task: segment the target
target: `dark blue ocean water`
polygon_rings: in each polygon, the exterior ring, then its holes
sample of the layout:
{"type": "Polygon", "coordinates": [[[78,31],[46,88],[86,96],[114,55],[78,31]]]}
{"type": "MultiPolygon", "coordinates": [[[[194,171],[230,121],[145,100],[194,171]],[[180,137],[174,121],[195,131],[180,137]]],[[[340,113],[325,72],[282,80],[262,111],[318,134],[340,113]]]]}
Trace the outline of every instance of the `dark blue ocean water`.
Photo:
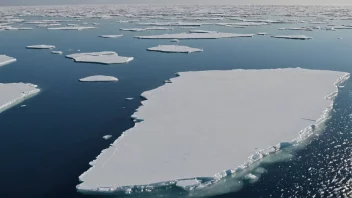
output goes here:
{"type": "MultiPolygon", "coordinates": [[[[152,89],[162,85],[164,80],[174,77],[176,72],[202,70],[220,70],[241,68],[248,69],[299,67],[313,69],[323,69],[352,72],[352,30],[300,32],[278,31],[278,27],[287,27],[287,25],[277,25],[239,29],[215,26],[205,26],[198,29],[204,29],[228,32],[245,33],[267,32],[273,34],[303,34],[314,37],[314,40],[305,41],[273,39],[268,36],[257,36],[250,38],[181,41],[181,44],[204,49],[203,53],[185,54],[168,54],[148,52],[146,48],[162,44],[169,44],[168,40],[141,40],[133,38],[134,35],[144,35],[186,31],[179,28],[168,31],[154,31],[134,33],[128,32],[119,32],[119,28],[135,27],[133,24],[117,24],[117,20],[95,21],[100,23],[99,28],[93,30],[75,31],[50,31],[38,28],[31,31],[0,31],[0,54],[4,54],[17,58],[17,62],[0,68],[0,82],[29,82],[38,85],[42,90],[40,94],[24,102],[26,108],[14,107],[0,114],[0,173],[1,179],[0,198],[82,198],[87,197],[76,192],[75,186],[79,183],[78,176],[89,168],[88,163],[127,129],[133,126],[130,116],[140,105],[139,95],[144,91],[152,89]],[[118,65],[78,64],[59,55],[50,54],[50,50],[27,50],[25,45],[44,44],[56,45],[56,49],[69,53],[112,50],[123,56],[132,56],[136,59],[128,64],[118,65]],[[77,79],[96,74],[116,76],[120,80],[116,83],[79,83],[77,79]],[[120,39],[102,39],[97,36],[104,34],[121,34],[125,35],[120,39]],[[114,137],[107,141],[101,138],[108,133],[114,137]],[[124,99],[128,97],[135,97],[131,102],[124,99]]],[[[320,136],[315,137],[307,147],[292,153],[293,158],[281,162],[264,164],[265,172],[256,183],[245,183],[243,190],[215,197],[311,197],[319,191],[323,184],[330,185],[333,178],[346,178],[341,182],[351,189],[351,125],[352,101],[351,96],[352,82],[348,81],[346,87],[341,89],[341,93],[337,99],[332,117],[327,123],[327,127],[320,136]],[[340,167],[341,171],[330,169],[340,167]]],[[[329,197],[320,193],[317,197],[329,197]]]]}

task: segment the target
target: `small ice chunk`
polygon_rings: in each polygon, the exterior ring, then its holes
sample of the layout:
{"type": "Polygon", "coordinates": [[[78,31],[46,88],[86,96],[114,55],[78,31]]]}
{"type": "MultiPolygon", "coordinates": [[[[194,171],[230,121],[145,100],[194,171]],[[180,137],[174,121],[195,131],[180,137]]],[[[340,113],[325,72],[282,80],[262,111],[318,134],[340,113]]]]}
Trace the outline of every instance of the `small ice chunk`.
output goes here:
{"type": "Polygon", "coordinates": [[[17,60],[15,58],[4,55],[0,55],[0,67],[14,62],[17,60]]]}
{"type": "Polygon", "coordinates": [[[125,57],[119,56],[116,52],[108,51],[105,51],[101,52],[81,53],[79,53],[68,55],[65,57],[73,59],[77,62],[95,63],[106,64],[118,64],[127,63],[133,60],[135,58],[131,57],[125,57]]]}
{"type": "Polygon", "coordinates": [[[115,82],[119,80],[115,77],[111,76],[98,75],[94,75],[96,76],[91,76],[79,79],[80,82],[115,82]]]}
{"type": "Polygon", "coordinates": [[[191,30],[188,32],[193,33],[217,33],[217,31],[202,30],[191,30]]]}
{"type": "Polygon", "coordinates": [[[257,35],[267,35],[267,33],[263,32],[258,32],[257,35]]]}
{"type": "Polygon", "coordinates": [[[128,98],[125,99],[127,100],[133,100],[135,98],[130,97],[128,98]]]}
{"type": "Polygon", "coordinates": [[[51,51],[52,54],[59,54],[60,55],[64,53],[61,51],[51,51]]]}
{"type": "Polygon", "coordinates": [[[246,175],[245,175],[244,179],[252,181],[255,181],[259,178],[257,176],[250,173],[246,175]]]}
{"type": "Polygon", "coordinates": [[[26,46],[27,49],[53,49],[56,47],[53,45],[29,45],[31,46],[26,46]]]}
{"type": "Polygon", "coordinates": [[[302,40],[308,40],[313,38],[311,37],[310,37],[303,35],[276,35],[278,36],[271,36],[274,38],[291,39],[302,40]]]}
{"type": "Polygon", "coordinates": [[[170,42],[174,42],[179,43],[179,40],[177,39],[173,39],[171,40],[170,41],[170,42]]]}
{"type": "Polygon", "coordinates": [[[176,186],[182,188],[186,190],[188,190],[192,189],[200,184],[200,182],[196,179],[191,179],[189,180],[181,180],[177,181],[176,186]]]}
{"type": "Polygon", "coordinates": [[[28,105],[22,105],[19,107],[23,108],[27,106],[28,105]]]}
{"type": "Polygon", "coordinates": [[[146,31],[146,29],[140,28],[120,28],[121,31],[130,31],[135,32],[146,31]]]}
{"type": "Polygon", "coordinates": [[[105,38],[118,38],[124,36],[121,34],[119,35],[102,35],[98,37],[105,38]]]}
{"type": "Polygon", "coordinates": [[[111,135],[105,135],[104,137],[103,135],[103,139],[107,140],[111,138],[113,136],[111,135]]]}
{"type": "Polygon", "coordinates": [[[168,53],[187,53],[198,52],[202,52],[203,50],[201,49],[188,47],[188,46],[170,45],[159,45],[159,46],[146,49],[149,51],[152,51],[168,53]]]}

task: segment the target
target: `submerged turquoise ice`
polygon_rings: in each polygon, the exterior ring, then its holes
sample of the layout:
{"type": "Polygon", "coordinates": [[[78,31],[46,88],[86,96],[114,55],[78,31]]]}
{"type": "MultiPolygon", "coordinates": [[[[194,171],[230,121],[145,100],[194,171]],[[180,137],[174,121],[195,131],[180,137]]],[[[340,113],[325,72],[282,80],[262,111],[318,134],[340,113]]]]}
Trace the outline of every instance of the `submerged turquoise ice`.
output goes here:
{"type": "MultiPolygon", "coordinates": [[[[0,166],[2,170],[7,170],[2,175],[6,183],[0,193],[0,197],[86,197],[76,192],[75,186],[79,183],[78,176],[89,168],[88,162],[92,160],[125,130],[133,126],[130,117],[140,104],[139,95],[143,92],[161,86],[165,80],[174,77],[175,72],[204,70],[247,69],[259,69],[296,67],[351,72],[350,44],[352,40],[351,30],[347,29],[332,31],[320,30],[306,31],[278,30],[279,28],[300,27],[302,23],[283,24],[238,28],[210,25],[198,27],[196,29],[233,33],[252,34],[259,32],[266,32],[270,34],[266,36],[257,35],[252,38],[243,38],[204,40],[183,40],[178,44],[204,49],[203,52],[191,54],[168,54],[147,52],[147,48],[159,45],[172,44],[167,40],[143,40],[132,37],[142,35],[156,35],[166,33],[179,33],[189,31],[175,26],[173,30],[154,30],[142,32],[121,32],[118,28],[144,28],[136,23],[117,23],[118,20],[134,20],[130,18],[117,17],[112,19],[83,19],[80,23],[99,23],[95,29],[72,31],[47,30],[31,24],[22,25],[35,28],[27,31],[0,31],[0,53],[16,58],[17,62],[0,68],[0,83],[21,82],[29,82],[37,85],[42,89],[40,94],[24,102],[26,108],[15,107],[0,114],[0,124],[1,154],[4,160],[0,166]],[[119,55],[135,57],[134,61],[121,65],[101,65],[81,63],[75,63],[63,56],[79,51],[83,52],[116,51],[119,55]],[[118,77],[119,83],[79,83],[78,79],[94,75],[104,75],[118,77]],[[39,44],[56,45],[56,50],[63,51],[63,55],[54,55],[48,50],[28,50],[25,46],[39,44]],[[303,34],[314,39],[303,41],[270,38],[271,35],[291,35],[303,34]],[[114,39],[103,39],[98,35],[125,34],[121,37],[114,39]],[[110,134],[114,137],[107,141],[101,138],[110,134]],[[130,97],[136,98],[130,101],[124,99],[130,97]],[[19,183],[22,190],[18,191],[19,183]]],[[[318,195],[321,191],[330,192],[317,183],[328,181],[340,170],[347,175],[337,181],[348,187],[351,176],[348,162],[351,152],[351,139],[349,114],[352,113],[350,93],[352,89],[349,80],[337,100],[331,120],[327,125],[327,129],[302,151],[289,152],[282,156],[292,156],[293,162],[283,158],[283,162],[264,166],[265,169],[255,169],[250,173],[263,176],[254,184],[247,183],[255,177],[246,177],[247,180],[227,178],[211,188],[205,189],[204,195],[221,194],[237,190],[237,187],[244,186],[243,190],[233,194],[242,197],[261,195],[280,195],[291,196],[297,193],[296,186],[302,196],[315,191],[318,195]],[[347,162],[341,165],[329,166],[331,156],[338,156],[347,162]],[[308,188],[303,185],[308,178],[317,181],[315,186],[308,188]],[[332,173],[318,178],[320,166],[332,173]],[[279,182],[288,177],[284,172],[297,172],[296,177],[279,182]],[[309,158],[323,161],[314,167],[309,158]],[[321,142],[329,142],[331,154],[321,142]],[[304,177],[297,175],[302,170],[307,170],[304,177]],[[323,159],[319,158],[319,152],[326,152],[323,159]]],[[[167,197],[189,194],[175,187],[163,187],[153,192],[167,197]]],[[[54,19],[51,17],[21,17],[26,20],[45,19],[54,19]]],[[[351,24],[351,20],[337,20],[334,24],[351,24]]],[[[206,20],[215,23],[236,22],[228,20],[223,21],[206,20]]],[[[299,17],[299,21],[304,20],[317,19],[313,17],[299,17]]],[[[143,196],[156,196],[146,192],[143,196]]],[[[270,19],[280,19],[274,16],[270,19]]],[[[62,22],[64,24],[77,22],[62,22]]],[[[156,20],[144,19],[151,22],[156,20]]]]}

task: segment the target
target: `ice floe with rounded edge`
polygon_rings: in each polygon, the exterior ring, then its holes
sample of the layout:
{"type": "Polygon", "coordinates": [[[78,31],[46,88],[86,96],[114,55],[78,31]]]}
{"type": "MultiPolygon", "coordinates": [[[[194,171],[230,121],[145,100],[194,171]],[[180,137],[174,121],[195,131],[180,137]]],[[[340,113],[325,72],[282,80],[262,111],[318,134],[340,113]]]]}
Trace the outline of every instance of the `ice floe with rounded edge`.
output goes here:
{"type": "Polygon", "coordinates": [[[292,28],[280,28],[277,30],[291,30],[300,31],[298,30],[305,31],[313,31],[313,29],[309,27],[296,27],[298,28],[294,27],[290,27],[292,28]]]}
{"type": "Polygon", "coordinates": [[[291,39],[300,40],[308,40],[313,38],[311,37],[310,37],[303,35],[275,35],[277,36],[271,36],[274,38],[291,39]]]}
{"type": "Polygon", "coordinates": [[[0,113],[13,106],[36,94],[40,92],[40,90],[37,85],[32,84],[28,83],[5,83],[7,84],[0,83],[0,113]]]}
{"type": "Polygon", "coordinates": [[[147,22],[145,23],[137,23],[137,25],[152,26],[200,26],[206,24],[204,23],[200,23],[184,22],[153,22],[149,23],[147,22]]]}
{"type": "Polygon", "coordinates": [[[121,31],[126,31],[137,32],[146,31],[146,29],[142,28],[120,28],[121,31]]]}
{"type": "Polygon", "coordinates": [[[263,35],[261,36],[266,35],[269,33],[263,32],[258,32],[257,35],[263,35]]]}
{"type": "Polygon", "coordinates": [[[9,30],[7,31],[16,30],[33,30],[33,28],[29,27],[10,27],[12,26],[4,28],[4,30],[9,30]]]}
{"type": "Polygon", "coordinates": [[[93,29],[97,27],[93,27],[85,26],[87,27],[79,26],[69,26],[65,27],[50,27],[46,29],[51,30],[78,30],[78,31],[80,30],[93,29]]]}
{"type": "Polygon", "coordinates": [[[98,37],[105,38],[119,38],[123,36],[123,34],[119,34],[121,35],[101,35],[98,37]]]}
{"type": "Polygon", "coordinates": [[[152,47],[147,49],[148,51],[152,51],[168,53],[185,53],[202,52],[203,50],[204,49],[193,48],[188,46],[172,45],[160,45],[156,47],[152,47]]]}
{"type": "Polygon", "coordinates": [[[218,32],[216,33],[186,33],[166,34],[159,35],[141,36],[135,36],[135,38],[144,39],[213,39],[226,38],[245,37],[252,37],[255,35],[253,34],[242,34],[228,33],[224,33],[218,32]]]}
{"type": "Polygon", "coordinates": [[[95,76],[91,76],[79,79],[80,82],[114,82],[118,81],[118,78],[111,76],[97,75],[93,75],[95,76]]]}
{"type": "Polygon", "coordinates": [[[26,46],[27,49],[53,49],[56,47],[53,45],[29,45],[31,46],[26,46]]]}
{"type": "Polygon", "coordinates": [[[16,59],[12,57],[5,55],[0,55],[0,67],[14,62],[16,61],[16,59]]]}
{"type": "MultiPolygon", "coordinates": [[[[179,77],[172,79],[173,83],[143,93],[142,97],[146,99],[143,104],[131,118],[140,120],[134,127],[126,131],[107,149],[103,150],[96,160],[90,163],[92,167],[78,178],[82,183],[77,186],[79,192],[90,193],[105,192],[108,188],[110,193],[126,193],[126,189],[143,189],[148,186],[155,187],[162,185],[175,185],[178,181],[181,187],[186,186],[181,181],[206,178],[210,181],[200,185],[205,187],[231,174],[240,174],[252,164],[283,147],[288,140],[290,144],[296,144],[315,133],[311,129],[310,124],[301,118],[309,117],[316,120],[314,124],[322,125],[329,116],[333,104],[333,100],[328,100],[325,96],[338,91],[337,86],[349,79],[349,74],[343,72],[316,70],[310,70],[298,68],[287,68],[284,69],[246,70],[187,72],[179,73],[179,77]],[[276,148],[267,146],[281,144],[276,148]],[[243,100],[247,105],[243,106],[243,100]]],[[[248,179],[252,181],[255,177],[246,173],[248,179]]]]}
{"type": "Polygon", "coordinates": [[[105,135],[104,137],[103,135],[103,139],[107,140],[111,138],[113,136],[111,135],[105,135]]]}
{"type": "Polygon", "coordinates": [[[127,63],[133,60],[135,58],[131,57],[125,57],[119,56],[116,52],[108,51],[104,51],[102,52],[98,52],[82,53],[78,53],[74,54],[66,55],[67,58],[70,58],[75,60],[75,62],[95,63],[102,64],[120,64],[127,63]]]}
{"type": "Polygon", "coordinates": [[[59,54],[60,55],[64,53],[61,51],[51,51],[52,54],[59,54]]]}
{"type": "Polygon", "coordinates": [[[171,39],[170,42],[174,42],[178,43],[180,41],[177,39],[171,39]]]}

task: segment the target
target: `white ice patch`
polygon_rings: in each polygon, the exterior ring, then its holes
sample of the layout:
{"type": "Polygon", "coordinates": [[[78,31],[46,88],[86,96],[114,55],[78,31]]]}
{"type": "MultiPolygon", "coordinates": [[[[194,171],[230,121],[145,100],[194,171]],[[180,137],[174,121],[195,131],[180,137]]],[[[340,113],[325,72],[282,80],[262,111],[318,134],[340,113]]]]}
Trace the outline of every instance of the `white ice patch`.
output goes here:
{"type": "Polygon", "coordinates": [[[101,52],[81,53],[79,53],[68,55],[65,57],[73,59],[77,62],[95,63],[106,64],[120,64],[127,63],[133,60],[135,58],[131,57],[125,57],[119,56],[116,52],[108,51],[105,51],[101,52]]]}
{"type": "Polygon", "coordinates": [[[91,27],[85,26],[87,27],[81,26],[70,26],[66,27],[50,27],[46,29],[51,30],[80,30],[93,29],[97,27],[91,27]]]}
{"type": "Polygon", "coordinates": [[[168,53],[186,53],[201,52],[204,50],[202,49],[194,48],[186,46],[174,45],[160,45],[156,47],[152,47],[147,49],[148,51],[152,51],[168,53]]]}
{"type": "Polygon", "coordinates": [[[144,39],[213,39],[226,38],[245,37],[252,37],[255,35],[253,34],[243,34],[227,33],[223,33],[217,32],[219,33],[187,33],[167,34],[160,35],[142,36],[135,36],[135,38],[144,39]]]}
{"type": "Polygon", "coordinates": [[[0,113],[5,110],[17,104],[34,95],[38,93],[39,93],[40,89],[38,89],[36,85],[31,84],[19,83],[8,83],[6,84],[0,83],[0,113]]]}
{"type": "Polygon", "coordinates": [[[80,82],[115,82],[119,80],[115,77],[111,76],[98,75],[94,75],[96,76],[91,76],[79,79],[80,82]]]}
{"type": "Polygon", "coordinates": [[[102,35],[98,37],[105,38],[118,38],[124,36],[121,34],[119,35],[102,35]]]}
{"type": "Polygon", "coordinates": [[[29,45],[31,46],[26,46],[27,49],[53,49],[56,47],[53,45],[29,45]]]}
{"type": "Polygon", "coordinates": [[[56,54],[60,55],[64,53],[61,51],[51,51],[52,54],[56,54]]]}
{"type": "Polygon", "coordinates": [[[311,37],[310,37],[303,35],[276,35],[278,36],[271,36],[274,38],[291,39],[300,40],[308,40],[313,38],[311,37]]]}
{"type": "MultiPolygon", "coordinates": [[[[126,131],[107,149],[103,150],[94,162],[93,166],[79,178],[82,183],[76,187],[79,191],[90,192],[96,192],[102,187],[109,188],[116,192],[135,186],[155,186],[161,183],[179,181],[190,178],[211,178],[216,181],[233,173],[247,168],[251,164],[257,162],[270,153],[273,148],[274,152],[278,149],[286,146],[285,141],[291,144],[299,142],[305,134],[312,133],[310,125],[304,118],[310,118],[316,120],[316,124],[322,123],[333,103],[325,97],[331,93],[338,91],[337,86],[348,78],[349,74],[341,72],[331,71],[310,70],[298,68],[289,68],[285,69],[245,70],[187,72],[179,73],[179,77],[172,79],[172,83],[168,83],[161,87],[142,93],[143,104],[131,118],[140,120],[134,127],[126,131]],[[268,147],[277,143],[281,143],[276,147],[268,147]]],[[[248,175],[248,179],[253,180],[254,176],[248,175]]]]}
{"type": "Polygon", "coordinates": [[[16,59],[12,57],[4,55],[0,55],[0,67],[14,62],[16,61],[16,59]]]}

